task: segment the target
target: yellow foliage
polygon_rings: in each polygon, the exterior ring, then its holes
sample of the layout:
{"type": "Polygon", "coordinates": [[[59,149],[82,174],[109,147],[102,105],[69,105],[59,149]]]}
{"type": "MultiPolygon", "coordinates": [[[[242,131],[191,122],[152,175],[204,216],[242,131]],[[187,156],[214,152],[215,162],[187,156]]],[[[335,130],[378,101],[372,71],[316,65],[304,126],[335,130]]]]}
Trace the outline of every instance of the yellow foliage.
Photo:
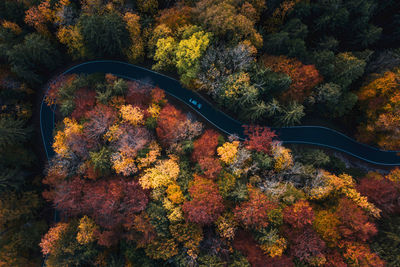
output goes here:
{"type": "Polygon", "coordinates": [[[313,223],[314,228],[321,237],[326,241],[328,245],[332,246],[336,246],[337,245],[337,241],[341,238],[337,228],[340,223],[339,219],[337,217],[334,213],[327,210],[321,210],[316,213],[315,219],[313,223]]]}
{"type": "Polygon", "coordinates": [[[150,149],[149,151],[144,158],[137,158],[137,164],[139,169],[141,169],[149,166],[157,160],[157,159],[161,154],[161,147],[157,144],[158,143],[154,141],[150,143],[149,148],[150,149]]]}
{"type": "Polygon", "coordinates": [[[124,176],[128,176],[133,174],[137,172],[137,167],[136,167],[134,159],[132,158],[119,153],[114,153],[111,158],[112,166],[116,173],[119,174],[123,174],[124,176]]]}
{"type": "Polygon", "coordinates": [[[115,124],[109,127],[108,131],[104,134],[104,139],[109,141],[110,142],[118,140],[122,133],[120,130],[119,125],[118,123],[115,124]]]}
{"type": "Polygon", "coordinates": [[[141,177],[139,181],[143,189],[155,188],[163,186],[167,186],[176,180],[178,176],[180,171],[179,166],[174,159],[170,159],[164,160],[158,162],[155,167],[145,170],[145,174],[141,177]]]}
{"type": "Polygon", "coordinates": [[[132,45],[131,46],[127,52],[127,55],[131,62],[135,62],[136,61],[144,56],[144,46],[143,41],[141,37],[140,18],[138,15],[129,12],[125,12],[124,19],[126,23],[128,31],[129,31],[132,45]]]}
{"type": "Polygon", "coordinates": [[[58,131],[54,139],[53,148],[56,153],[63,157],[64,157],[69,153],[68,140],[71,136],[82,133],[83,126],[78,124],[75,119],[73,119],[65,118],[63,122],[65,126],[64,131],[58,131]]]}
{"type": "Polygon", "coordinates": [[[217,152],[220,157],[220,158],[224,163],[229,164],[233,162],[236,158],[236,157],[238,150],[239,145],[239,141],[235,141],[231,142],[227,142],[225,143],[221,146],[217,148],[217,152]]]}
{"type": "Polygon", "coordinates": [[[316,188],[311,194],[311,199],[319,199],[323,198],[327,196],[331,193],[336,193],[344,195],[355,202],[359,207],[363,209],[376,218],[379,218],[381,210],[376,207],[371,203],[369,203],[367,197],[362,196],[355,188],[355,183],[354,179],[350,176],[346,174],[342,174],[338,176],[331,174],[327,172],[323,172],[323,178],[325,182],[325,187],[316,188]],[[321,191],[322,193],[317,194],[321,191]]]}
{"type": "Polygon", "coordinates": [[[235,236],[235,232],[237,228],[237,223],[234,217],[233,213],[225,213],[219,217],[216,223],[217,227],[217,231],[219,235],[223,238],[230,240],[233,240],[235,236]]]}
{"type": "Polygon", "coordinates": [[[287,246],[287,243],[285,238],[282,237],[278,239],[272,244],[267,243],[265,244],[260,245],[260,248],[271,257],[278,257],[282,256],[282,255],[285,250],[287,246]]]}
{"type": "Polygon", "coordinates": [[[82,245],[90,243],[96,240],[96,232],[98,231],[98,227],[93,220],[85,215],[85,216],[80,219],[78,227],[78,231],[77,236],[76,238],[78,242],[82,245]]]}
{"type": "Polygon", "coordinates": [[[160,106],[154,103],[153,103],[148,107],[147,111],[151,114],[152,117],[157,119],[159,115],[161,108],[160,106]]]}
{"type": "Polygon", "coordinates": [[[271,145],[271,151],[275,162],[274,163],[274,169],[278,172],[285,170],[293,166],[293,159],[291,154],[291,150],[282,146],[279,143],[275,142],[271,145]]]}
{"type": "Polygon", "coordinates": [[[60,28],[57,33],[57,37],[60,42],[68,47],[68,52],[74,59],[83,58],[86,56],[86,51],[83,42],[83,38],[79,31],[78,26],[74,25],[75,26],[70,26],[60,27],[60,28]]]}
{"type": "Polygon", "coordinates": [[[179,185],[175,183],[173,183],[169,185],[166,191],[168,199],[173,203],[176,204],[182,203],[184,201],[184,197],[182,193],[181,189],[179,185]]]}
{"type": "Polygon", "coordinates": [[[18,35],[19,34],[23,31],[22,30],[19,25],[13,22],[7,21],[8,20],[4,20],[2,23],[2,27],[7,28],[5,29],[9,29],[13,32],[18,35]]]}
{"type": "Polygon", "coordinates": [[[144,115],[142,110],[138,107],[134,107],[131,105],[122,105],[120,109],[120,112],[123,120],[128,122],[135,126],[138,125],[140,125],[144,123],[144,115]]]}

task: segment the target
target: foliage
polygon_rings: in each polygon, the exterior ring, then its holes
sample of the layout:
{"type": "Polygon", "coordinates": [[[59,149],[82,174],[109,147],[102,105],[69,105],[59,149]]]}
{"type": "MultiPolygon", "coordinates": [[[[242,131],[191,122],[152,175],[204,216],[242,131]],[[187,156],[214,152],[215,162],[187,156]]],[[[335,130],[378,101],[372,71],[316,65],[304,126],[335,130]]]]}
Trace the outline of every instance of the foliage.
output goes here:
{"type": "Polygon", "coordinates": [[[222,212],[224,210],[224,206],[222,202],[222,198],[219,193],[217,185],[213,182],[200,176],[195,175],[193,182],[189,188],[189,191],[191,199],[190,201],[185,201],[182,207],[186,217],[190,222],[198,223],[204,225],[208,225],[215,221],[222,212]]]}

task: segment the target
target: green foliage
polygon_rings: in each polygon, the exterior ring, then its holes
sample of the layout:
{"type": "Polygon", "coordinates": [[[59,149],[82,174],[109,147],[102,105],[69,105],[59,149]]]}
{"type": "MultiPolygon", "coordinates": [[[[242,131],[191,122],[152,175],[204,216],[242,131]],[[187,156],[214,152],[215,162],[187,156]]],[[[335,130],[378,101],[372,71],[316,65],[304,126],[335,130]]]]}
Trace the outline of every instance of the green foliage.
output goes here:
{"type": "Polygon", "coordinates": [[[11,69],[17,76],[31,83],[42,82],[42,75],[47,74],[47,70],[56,68],[60,63],[60,55],[52,43],[46,38],[36,33],[26,35],[22,43],[14,45],[7,53],[8,59],[10,63],[11,69]]]}
{"type": "Polygon", "coordinates": [[[102,147],[98,152],[90,152],[90,159],[93,166],[96,171],[100,172],[101,175],[106,175],[110,172],[111,166],[110,158],[111,154],[111,153],[106,147],[102,147]]]}
{"type": "Polygon", "coordinates": [[[382,219],[378,226],[379,233],[374,239],[371,246],[373,251],[378,254],[381,258],[387,262],[388,266],[396,266],[400,265],[400,216],[392,216],[394,217],[386,218],[382,219]]]}
{"type": "Polygon", "coordinates": [[[86,50],[88,51],[89,57],[94,58],[122,56],[124,50],[128,48],[130,44],[129,33],[125,26],[125,23],[121,17],[114,13],[102,15],[90,15],[92,16],[85,15],[81,17],[79,23],[81,32],[86,50]]]}
{"type": "Polygon", "coordinates": [[[7,145],[12,144],[21,144],[26,141],[27,141],[30,135],[31,130],[30,129],[25,127],[25,122],[21,120],[17,119],[17,120],[10,117],[0,117],[0,147],[3,148],[7,145]]]}

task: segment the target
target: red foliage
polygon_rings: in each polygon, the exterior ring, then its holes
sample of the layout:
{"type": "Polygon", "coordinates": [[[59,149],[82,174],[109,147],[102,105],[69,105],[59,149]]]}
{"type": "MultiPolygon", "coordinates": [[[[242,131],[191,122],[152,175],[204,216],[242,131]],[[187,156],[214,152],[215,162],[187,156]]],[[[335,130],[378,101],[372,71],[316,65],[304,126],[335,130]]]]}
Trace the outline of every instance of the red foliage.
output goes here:
{"type": "Polygon", "coordinates": [[[126,221],[133,220],[135,214],[143,210],[146,206],[148,201],[147,196],[141,187],[134,181],[129,182],[121,178],[114,178],[110,180],[99,180],[94,182],[82,180],[78,176],[70,180],[59,183],[55,190],[53,202],[56,207],[72,215],[76,215],[85,214],[91,217],[101,226],[110,229],[122,224],[126,221]]]}
{"type": "Polygon", "coordinates": [[[250,126],[244,125],[244,134],[249,138],[244,142],[245,144],[247,149],[254,150],[260,152],[269,153],[270,151],[270,146],[273,140],[277,136],[274,131],[269,130],[271,128],[252,125],[250,126]]]}
{"type": "Polygon", "coordinates": [[[114,245],[117,245],[120,239],[120,231],[112,230],[105,230],[100,233],[99,232],[98,240],[98,244],[106,247],[110,247],[114,245]]]}
{"type": "Polygon", "coordinates": [[[301,200],[292,205],[285,208],[283,214],[284,221],[292,226],[292,227],[300,229],[308,225],[311,225],[314,219],[314,213],[312,208],[307,201],[301,200]]]}
{"type": "Polygon", "coordinates": [[[387,215],[393,213],[400,213],[400,194],[396,184],[388,179],[383,178],[379,179],[375,179],[372,177],[367,177],[363,178],[357,188],[357,189],[362,195],[367,196],[369,201],[373,203],[387,215]]]}
{"type": "Polygon", "coordinates": [[[357,240],[366,241],[377,233],[377,230],[374,224],[368,221],[368,216],[352,201],[346,198],[342,198],[339,202],[338,208],[336,213],[342,224],[338,227],[340,232],[343,237],[349,240],[357,240]]]}
{"type": "Polygon", "coordinates": [[[285,100],[298,101],[296,102],[302,103],[305,99],[311,92],[314,87],[323,81],[323,77],[318,72],[314,65],[304,65],[299,61],[295,59],[286,58],[285,56],[265,56],[263,59],[265,66],[272,69],[273,71],[287,74],[291,78],[292,82],[289,90],[282,94],[282,98],[285,100]]]}
{"type": "Polygon", "coordinates": [[[108,106],[101,104],[97,104],[94,109],[90,110],[91,111],[86,112],[85,117],[90,120],[85,124],[84,129],[85,134],[89,139],[96,140],[104,135],[107,129],[116,121],[117,117],[117,112],[112,108],[108,106]]]}
{"type": "Polygon", "coordinates": [[[278,206],[269,200],[266,195],[265,195],[258,189],[250,187],[249,190],[249,199],[245,202],[242,203],[234,209],[235,218],[240,222],[246,227],[250,227],[259,228],[267,227],[269,223],[269,214],[270,210],[274,209],[278,206]]]}
{"type": "Polygon", "coordinates": [[[270,267],[282,267],[280,266],[290,267],[294,266],[292,259],[284,255],[280,257],[276,257],[272,258],[264,254],[264,253],[251,236],[251,234],[246,232],[242,230],[238,230],[235,236],[233,243],[234,248],[238,250],[245,255],[251,266],[256,267],[263,267],[267,266],[270,267]]]}
{"type": "Polygon", "coordinates": [[[214,222],[224,210],[223,199],[220,194],[218,188],[217,184],[210,180],[197,175],[195,175],[194,179],[189,189],[190,196],[193,200],[187,201],[183,204],[182,209],[184,212],[187,219],[192,222],[197,223],[204,225],[208,225],[214,222]]]}
{"type": "Polygon", "coordinates": [[[326,265],[323,266],[330,267],[345,267],[349,266],[344,262],[344,260],[342,256],[337,250],[333,249],[329,249],[325,256],[326,256],[326,265]]]}
{"type": "Polygon", "coordinates": [[[85,88],[80,88],[76,93],[75,91],[76,96],[74,100],[75,104],[75,108],[72,114],[71,115],[72,117],[78,120],[88,111],[94,107],[96,100],[96,91],[85,88]]]}
{"type": "Polygon", "coordinates": [[[222,168],[218,159],[214,157],[203,157],[205,158],[201,158],[198,162],[203,172],[206,177],[212,179],[216,179],[222,169],[222,168]]]}
{"type": "Polygon", "coordinates": [[[156,87],[151,90],[151,94],[152,102],[159,104],[163,104],[166,102],[165,95],[165,91],[157,87],[156,87]]]}
{"type": "Polygon", "coordinates": [[[190,24],[191,14],[191,8],[187,6],[181,5],[180,7],[179,5],[168,9],[163,9],[160,13],[159,17],[156,18],[158,24],[164,24],[174,31],[183,26],[186,25],[190,24]]]}
{"type": "Polygon", "coordinates": [[[173,106],[168,103],[160,112],[158,120],[158,125],[156,129],[157,136],[159,137],[160,143],[164,146],[170,146],[178,141],[178,137],[181,133],[176,130],[180,128],[179,125],[186,120],[186,116],[180,111],[173,106]]]}
{"type": "Polygon", "coordinates": [[[215,155],[216,149],[218,145],[218,138],[219,134],[213,130],[209,129],[204,132],[202,136],[193,143],[193,147],[192,160],[198,162],[203,158],[211,157],[215,155]]]}
{"type": "Polygon", "coordinates": [[[324,254],[323,253],[326,247],[325,243],[311,227],[306,227],[300,230],[295,230],[286,228],[285,231],[288,238],[290,242],[290,252],[292,256],[297,258],[303,261],[308,262],[317,258],[323,258],[324,254]]]}
{"type": "Polygon", "coordinates": [[[151,88],[152,87],[143,85],[138,82],[134,81],[130,81],[127,83],[128,87],[127,93],[125,98],[127,103],[133,105],[147,105],[151,102],[150,93],[151,88]]]}

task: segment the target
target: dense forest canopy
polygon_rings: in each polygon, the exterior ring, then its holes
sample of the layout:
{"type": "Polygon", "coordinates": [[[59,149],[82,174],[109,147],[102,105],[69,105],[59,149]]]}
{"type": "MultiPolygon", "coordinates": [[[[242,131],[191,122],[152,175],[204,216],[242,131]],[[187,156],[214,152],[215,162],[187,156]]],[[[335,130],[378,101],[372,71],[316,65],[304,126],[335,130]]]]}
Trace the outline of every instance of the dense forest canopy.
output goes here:
{"type": "Polygon", "coordinates": [[[320,125],[334,128],[364,143],[387,150],[400,150],[400,2],[395,0],[335,0],[329,1],[281,0],[1,0],[0,5],[0,213],[0,266],[38,266],[45,260],[47,266],[399,266],[399,170],[368,165],[326,150],[302,146],[284,147],[269,126],[320,125]],[[175,77],[186,87],[199,93],[217,107],[245,124],[246,141],[218,132],[166,96],[163,90],[138,81],[127,81],[109,74],[58,76],[67,66],[92,59],[114,59],[133,63],[175,77]],[[41,99],[56,106],[56,123],[53,147],[55,155],[48,163],[42,148],[38,115],[41,99]],[[58,211],[54,221],[53,209],[58,211]]]}

